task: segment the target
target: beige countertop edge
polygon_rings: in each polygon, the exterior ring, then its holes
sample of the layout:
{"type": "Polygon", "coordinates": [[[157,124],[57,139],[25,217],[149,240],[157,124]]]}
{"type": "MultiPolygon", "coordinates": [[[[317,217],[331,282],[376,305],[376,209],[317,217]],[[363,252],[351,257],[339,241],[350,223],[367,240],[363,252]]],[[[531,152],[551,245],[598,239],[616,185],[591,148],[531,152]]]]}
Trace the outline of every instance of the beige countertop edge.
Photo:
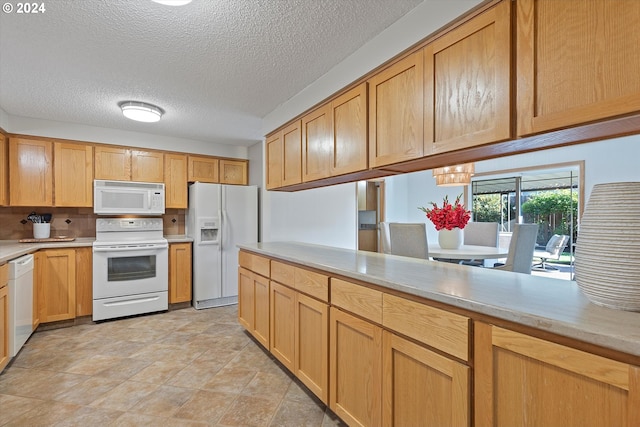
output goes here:
{"type": "MultiPolygon", "coordinates": [[[[57,248],[86,247],[91,247],[96,238],[92,237],[79,237],[72,241],[52,242],[43,242],[21,243],[16,240],[6,240],[0,241],[0,265],[1,265],[11,260],[36,251],[40,249],[57,248]]],[[[192,242],[192,238],[182,235],[165,235],[169,243],[192,242]]]]}
{"type": "Polygon", "coordinates": [[[640,357],[640,313],[609,309],[590,303],[577,286],[575,282],[453,264],[294,242],[265,242],[255,244],[237,245],[243,249],[346,277],[367,282],[398,291],[436,301],[460,308],[612,349],[640,357]]]}

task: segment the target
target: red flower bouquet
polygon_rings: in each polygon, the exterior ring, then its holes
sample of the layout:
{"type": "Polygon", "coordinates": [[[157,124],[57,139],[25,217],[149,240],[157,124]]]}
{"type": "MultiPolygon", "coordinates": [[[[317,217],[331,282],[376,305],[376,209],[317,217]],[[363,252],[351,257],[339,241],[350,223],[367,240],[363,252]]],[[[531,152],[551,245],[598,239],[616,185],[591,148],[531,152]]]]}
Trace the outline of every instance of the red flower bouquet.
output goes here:
{"type": "Polygon", "coordinates": [[[453,205],[448,202],[448,197],[445,197],[443,201],[443,205],[440,209],[436,203],[430,202],[433,207],[429,209],[422,207],[417,208],[426,213],[427,218],[432,221],[437,231],[444,229],[451,230],[454,228],[458,228],[463,229],[467,224],[470,219],[470,211],[466,210],[463,204],[460,203],[461,195],[456,198],[456,199],[453,205]]]}

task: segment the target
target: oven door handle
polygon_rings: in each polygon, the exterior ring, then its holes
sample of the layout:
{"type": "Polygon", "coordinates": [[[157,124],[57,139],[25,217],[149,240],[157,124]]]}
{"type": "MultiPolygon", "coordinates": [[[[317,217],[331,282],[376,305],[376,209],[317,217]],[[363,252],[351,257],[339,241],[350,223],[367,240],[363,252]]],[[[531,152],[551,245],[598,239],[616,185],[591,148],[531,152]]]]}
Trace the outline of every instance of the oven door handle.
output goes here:
{"type": "Polygon", "coordinates": [[[155,244],[151,245],[130,246],[122,247],[113,246],[107,247],[102,247],[98,246],[93,248],[93,252],[115,252],[134,251],[149,250],[160,249],[164,249],[168,248],[168,244],[155,244]]]}

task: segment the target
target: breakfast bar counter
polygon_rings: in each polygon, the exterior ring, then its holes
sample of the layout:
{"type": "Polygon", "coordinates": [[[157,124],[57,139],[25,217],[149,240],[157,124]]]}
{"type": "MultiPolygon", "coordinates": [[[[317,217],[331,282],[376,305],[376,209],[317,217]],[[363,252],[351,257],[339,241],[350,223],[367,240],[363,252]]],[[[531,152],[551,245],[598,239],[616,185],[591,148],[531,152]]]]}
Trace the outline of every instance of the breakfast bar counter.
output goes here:
{"type": "Polygon", "coordinates": [[[598,306],[590,302],[582,293],[575,282],[522,274],[383,254],[292,242],[270,242],[245,245],[239,245],[241,249],[326,272],[331,275],[360,281],[489,316],[636,356],[640,356],[640,313],[621,311],[598,306]]]}

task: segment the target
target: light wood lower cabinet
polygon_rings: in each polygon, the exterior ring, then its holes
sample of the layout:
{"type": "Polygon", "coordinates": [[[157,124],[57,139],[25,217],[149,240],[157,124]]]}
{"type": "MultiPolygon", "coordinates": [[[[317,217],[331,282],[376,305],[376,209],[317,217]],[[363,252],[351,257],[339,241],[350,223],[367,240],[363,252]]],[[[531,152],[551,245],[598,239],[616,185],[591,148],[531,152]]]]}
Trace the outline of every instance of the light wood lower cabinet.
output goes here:
{"type": "Polygon", "coordinates": [[[381,408],[382,374],[382,328],[335,308],[330,307],[330,375],[329,379],[330,389],[330,408],[343,420],[350,426],[381,426],[382,414],[381,408]]]}
{"type": "Polygon", "coordinates": [[[76,317],[92,315],[93,301],[93,253],[91,247],[75,248],[76,282],[76,317]]]}
{"type": "Polygon", "coordinates": [[[71,319],[76,317],[76,265],[74,249],[47,249],[36,252],[34,281],[37,283],[39,322],[42,323],[71,319]]]}
{"type": "Polygon", "coordinates": [[[300,293],[296,293],[295,319],[295,373],[298,378],[304,384],[319,398],[325,403],[329,402],[329,305],[300,293]]]}
{"type": "Polygon", "coordinates": [[[192,248],[191,243],[172,243],[169,247],[169,303],[177,303],[191,301],[192,297],[192,248]]]}
{"type": "Polygon", "coordinates": [[[631,365],[537,338],[476,321],[474,334],[475,358],[475,425],[479,427],[528,425],[535,426],[640,426],[640,367],[631,365]]]}
{"type": "Polygon", "coordinates": [[[8,283],[8,264],[0,265],[0,373],[9,362],[9,345],[8,341],[9,333],[9,306],[8,283]]]}
{"type": "Polygon", "coordinates": [[[239,286],[238,320],[265,348],[269,348],[270,324],[269,297],[269,280],[244,268],[240,267],[238,280],[239,286]]]}
{"type": "Polygon", "coordinates": [[[271,281],[270,284],[270,335],[269,350],[280,362],[292,372],[296,372],[294,363],[295,355],[295,320],[296,294],[295,290],[271,281]]]}
{"type": "Polygon", "coordinates": [[[383,425],[400,427],[405,426],[451,426],[466,427],[470,425],[470,367],[438,354],[422,346],[387,331],[383,331],[383,390],[382,394],[383,406],[383,425]]]}

